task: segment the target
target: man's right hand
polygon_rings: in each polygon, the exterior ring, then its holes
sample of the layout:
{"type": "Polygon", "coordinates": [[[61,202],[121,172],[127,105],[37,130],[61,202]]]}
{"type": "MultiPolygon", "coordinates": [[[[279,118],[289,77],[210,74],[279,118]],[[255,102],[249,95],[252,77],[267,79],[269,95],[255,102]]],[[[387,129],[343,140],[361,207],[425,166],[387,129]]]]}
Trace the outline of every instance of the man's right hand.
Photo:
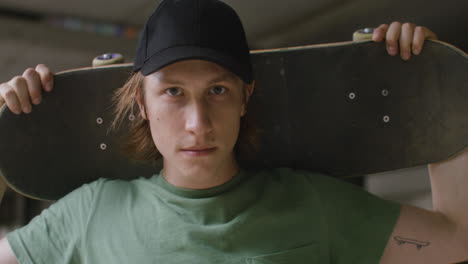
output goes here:
{"type": "Polygon", "coordinates": [[[36,105],[40,103],[42,99],[42,90],[49,92],[53,90],[53,74],[46,65],[38,64],[35,69],[27,68],[21,76],[17,76],[5,83],[0,84],[0,106],[6,103],[10,110],[19,115],[21,112],[30,113],[32,109],[32,104],[36,105]]]}

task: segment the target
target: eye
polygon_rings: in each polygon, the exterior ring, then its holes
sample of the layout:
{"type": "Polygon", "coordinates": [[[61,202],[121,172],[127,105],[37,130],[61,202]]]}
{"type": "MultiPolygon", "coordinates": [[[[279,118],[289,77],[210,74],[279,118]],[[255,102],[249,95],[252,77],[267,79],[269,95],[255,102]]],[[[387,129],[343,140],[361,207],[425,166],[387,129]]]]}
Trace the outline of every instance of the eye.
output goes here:
{"type": "Polygon", "coordinates": [[[166,88],[165,93],[171,96],[177,96],[181,94],[181,89],[177,87],[172,87],[167,89],[166,88]]]}
{"type": "Polygon", "coordinates": [[[227,90],[225,87],[221,86],[216,86],[212,88],[211,91],[213,94],[220,95],[226,93],[226,89],[227,90]]]}

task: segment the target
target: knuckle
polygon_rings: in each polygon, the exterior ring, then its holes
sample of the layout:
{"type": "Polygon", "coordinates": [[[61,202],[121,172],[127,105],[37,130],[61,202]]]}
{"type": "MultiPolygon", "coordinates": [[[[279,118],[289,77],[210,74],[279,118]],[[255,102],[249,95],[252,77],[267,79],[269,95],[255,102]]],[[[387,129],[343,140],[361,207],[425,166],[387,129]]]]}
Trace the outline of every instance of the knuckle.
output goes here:
{"type": "Polygon", "coordinates": [[[38,74],[34,69],[30,68],[29,68],[25,70],[23,74],[23,77],[28,78],[35,78],[39,75],[38,74]]]}
{"type": "Polygon", "coordinates": [[[378,30],[383,30],[387,27],[389,26],[386,24],[381,24],[375,29],[378,30]]]}
{"type": "Polygon", "coordinates": [[[39,71],[46,73],[49,72],[49,68],[44,64],[39,64],[36,66],[36,70],[39,71]]]}
{"type": "Polygon", "coordinates": [[[387,44],[390,45],[396,45],[398,44],[397,41],[396,37],[394,36],[388,36],[387,39],[387,44]]]}
{"type": "Polygon", "coordinates": [[[423,33],[424,31],[424,27],[422,26],[416,26],[415,29],[415,31],[419,33],[423,33]]]}
{"type": "Polygon", "coordinates": [[[28,68],[24,71],[24,75],[31,75],[36,73],[36,71],[32,68],[28,68]]]}
{"type": "Polygon", "coordinates": [[[20,76],[16,76],[11,79],[11,84],[12,82],[13,87],[17,87],[21,85],[24,85],[26,83],[26,79],[25,81],[24,77],[20,76]]]}
{"type": "Polygon", "coordinates": [[[415,25],[414,24],[407,22],[403,24],[402,27],[407,28],[411,28],[415,25]]]}
{"type": "Polygon", "coordinates": [[[6,98],[11,98],[11,97],[16,95],[16,92],[12,89],[10,88],[9,90],[8,88],[4,90],[3,93],[3,97],[6,98]]]}
{"type": "Polygon", "coordinates": [[[35,70],[29,67],[30,68],[25,69],[24,74],[33,74],[31,73],[35,71],[35,70]]]}

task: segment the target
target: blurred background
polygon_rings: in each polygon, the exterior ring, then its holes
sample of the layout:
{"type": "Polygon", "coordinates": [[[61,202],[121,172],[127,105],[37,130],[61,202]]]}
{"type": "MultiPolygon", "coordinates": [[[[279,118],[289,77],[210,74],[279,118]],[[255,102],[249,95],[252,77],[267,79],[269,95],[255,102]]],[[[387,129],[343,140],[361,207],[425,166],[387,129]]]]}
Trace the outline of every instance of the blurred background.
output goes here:
{"type": "MultiPolygon", "coordinates": [[[[74,68],[90,66],[93,58],[98,55],[109,52],[117,52],[123,54],[130,63],[133,58],[138,35],[149,14],[155,9],[159,2],[154,0],[86,0],[74,1],[52,0],[0,0],[0,82],[4,82],[17,75],[21,75],[25,69],[43,63],[49,66],[53,72],[74,68]]],[[[351,41],[352,33],[357,29],[376,26],[393,21],[410,22],[426,26],[436,33],[441,40],[451,43],[466,52],[468,48],[468,1],[460,0],[287,0],[226,0],[238,13],[243,21],[251,49],[260,49],[344,41],[351,41]]],[[[367,176],[355,183],[384,198],[427,208],[432,208],[430,186],[426,166],[404,170],[367,176]]],[[[17,195],[9,190],[0,205],[0,236],[9,230],[27,223],[51,203],[34,201],[17,195]]]]}

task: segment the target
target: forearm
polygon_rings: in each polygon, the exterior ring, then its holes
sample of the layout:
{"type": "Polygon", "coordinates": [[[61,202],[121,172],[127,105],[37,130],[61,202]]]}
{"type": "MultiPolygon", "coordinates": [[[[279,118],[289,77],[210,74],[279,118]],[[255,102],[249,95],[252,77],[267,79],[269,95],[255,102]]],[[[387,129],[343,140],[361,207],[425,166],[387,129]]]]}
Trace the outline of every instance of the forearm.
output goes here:
{"type": "Polygon", "coordinates": [[[18,264],[17,260],[12,251],[6,238],[2,238],[4,239],[0,239],[0,263],[5,264],[18,264]]]}
{"type": "Polygon", "coordinates": [[[432,189],[433,210],[441,213],[456,224],[458,233],[465,237],[468,243],[468,168],[468,148],[464,152],[448,160],[430,165],[428,166],[432,189]]]}

